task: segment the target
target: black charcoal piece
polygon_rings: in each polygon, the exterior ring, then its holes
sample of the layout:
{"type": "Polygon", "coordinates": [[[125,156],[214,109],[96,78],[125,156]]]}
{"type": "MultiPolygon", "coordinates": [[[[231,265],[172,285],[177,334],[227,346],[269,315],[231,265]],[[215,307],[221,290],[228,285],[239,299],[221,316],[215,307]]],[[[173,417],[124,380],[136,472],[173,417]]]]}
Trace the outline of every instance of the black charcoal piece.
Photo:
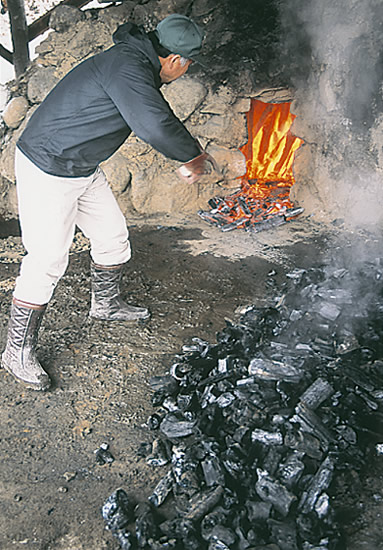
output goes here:
{"type": "Polygon", "coordinates": [[[295,350],[309,353],[313,351],[313,349],[311,345],[306,343],[300,342],[295,345],[295,350]]]}
{"type": "Polygon", "coordinates": [[[170,397],[165,398],[162,404],[162,407],[168,411],[171,412],[179,411],[179,406],[175,398],[168,396],[170,397]]]}
{"type": "Polygon", "coordinates": [[[282,380],[298,383],[303,378],[303,371],[281,362],[274,361],[264,358],[257,357],[251,360],[248,370],[250,375],[262,380],[275,380],[273,381],[282,380]]]}
{"type": "Polygon", "coordinates": [[[170,371],[170,375],[177,381],[182,381],[192,369],[192,366],[186,363],[175,363],[171,366],[170,371]]]}
{"type": "Polygon", "coordinates": [[[297,405],[295,410],[296,414],[291,419],[292,422],[298,422],[301,426],[302,430],[315,436],[321,443],[322,450],[327,451],[329,444],[335,439],[331,433],[323,423],[320,418],[303,403],[302,402],[297,405]]]}
{"type": "Polygon", "coordinates": [[[132,512],[132,505],[126,492],[122,489],[116,489],[106,501],[102,508],[102,515],[107,524],[107,528],[113,531],[113,530],[126,528],[133,517],[132,512]]]}
{"type": "Polygon", "coordinates": [[[215,485],[225,485],[225,480],[224,473],[222,468],[221,463],[217,455],[209,454],[201,463],[201,465],[207,487],[211,487],[215,485]]]}
{"type": "Polygon", "coordinates": [[[303,314],[303,312],[299,310],[292,310],[289,317],[290,321],[294,322],[297,321],[302,318],[303,314]]]}
{"type": "Polygon", "coordinates": [[[152,541],[150,545],[150,550],[172,550],[177,548],[177,541],[175,538],[171,539],[169,539],[166,537],[161,537],[160,539],[156,541],[152,541]]]}
{"type": "Polygon", "coordinates": [[[351,290],[347,289],[339,288],[335,288],[333,289],[319,289],[317,294],[322,298],[327,301],[332,302],[339,305],[346,304],[352,304],[353,298],[351,290]]]}
{"type": "Polygon", "coordinates": [[[258,464],[262,469],[267,471],[270,475],[274,476],[281,461],[281,457],[285,449],[281,446],[268,446],[264,448],[265,453],[262,459],[258,459],[258,464]]]}
{"type": "Polygon", "coordinates": [[[272,540],[276,542],[280,550],[298,550],[297,541],[297,535],[295,526],[292,521],[281,522],[273,519],[268,520],[268,525],[271,531],[272,535],[272,540]]]}
{"type": "Polygon", "coordinates": [[[199,520],[203,517],[209,512],[217,505],[221,498],[223,494],[224,490],[222,486],[218,486],[210,489],[206,491],[201,492],[197,494],[191,498],[188,504],[188,509],[185,514],[185,519],[190,520],[194,522],[199,520]]]}
{"type": "Polygon", "coordinates": [[[334,547],[332,543],[335,543],[334,537],[332,537],[332,541],[331,541],[327,538],[322,539],[318,544],[312,544],[308,542],[307,541],[303,543],[302,550],[329,550],[329,549],[334,547]]]}
{"type": "Polygon", "coordinates": [[[306,454],[311,458],[320,460],[323,456],[323,452],[321,443],[319,439],[310,433],[305,432],[300,429],[294,429],[290,423],[286,423],[286,432],[284,440],[286,446],[292,449],[302,452],[306,454]]]}
{"type": "Polygon", "coordinates": [[[147,424],[150,430],[154,430],[158,429],[162,421],[168,412],[166,409],[161,407],[161,408],[157,409],[156,412],[149,416],[148,421],[147,419],[147,424]]]}
{"type": "Polygon", "coordinates": [[[313,410],[314,410],[324,401],[333,394],[335,390],[333,388],[328,381],[320,377],[319,377],[309,386],[301,396],[300,400],[304,402],[306,406],[313,410]]]}
{"type": "Polygon", "coordinates": [[[249,433],[249,428],[245,426],[239,426],[235,431],[232,436],[234,441],[237,443],[241,444],[246,437],[249,433]]]}
{"type": "Polygon", "coordinates": [[[328,514],[330,505],[329,502],[329,497],[327,493],[322,493],[318,498],[315,504],[314,508],[319,518],[323,518],[328,514]]]}
{"type": "Polygon", "coordinates": [[[281,432],[272,432],[256,428],[252,431],[251,436],[251,440],[253,443],[258,442],[264,445],[269,446],[278,446],[283,445],[283,436],[281,432]]]}
{"type": "Polygon", "coordinates": [[[226,358],[219,358],[218,361],[217,369],[219,373],[226,373],[228,369],[228,359],[226,358]]]}
{"type": "Polygon", "coordinates": [[[202,409],[206,408],[208,405],[213,403],[217,401],[217,396],[211,391],[215,389],[215,385],[214,384],[210,384],[205,387],[202,395],[200,399],[200,404],[202,409]]]}
{"type": "Polygon", "coordinates": [[[170,469],[165,476],[159,481],[149,498],[149,500],[155,507],[159,507],[165,500],[172,490],[174,479],[173,473],[170,469]]]}
{"type": "Polygon", "coordinates": [[[137,505],[134,512],[136,518],[135,523],[135,528],[137,543],[138,548],[144,548],[148,545],[151,540],[155,540],[157,537],[157,526],[153,515],[152,508],[149,503],[144,502],[137,505]]]}
{"type": "Polygon", "coordinates": [[[193,550],[201,550],[201,543],[200,538],[198,535],[196,527],[193,521],[191,521],[188,519],[182,519],[178,522],[177,529],[177,533],[183,544],[183,548],[193,550]]]}
{"type": "Polygon", "coordinates": [[[132,510],[132,506],[126,493],[123,489],[117,489],[106,501],[102,508],[102,515],[106,523],[106,527],[118,540],[122,550],[130,550],[132,547],[132,538],[130,533],[127,528],[129,523],[133,518],[132,510]]]}
{"type": "Polygon", "coordinates": [[[297,497],[278,481],[272,478],[267,471],[258,468],[257,471],[258,479],[255,486],[258,495],[264,502],[270,502],[275,509],[283,516],[287,516],[288,513],[292,504],[297,498],[297,497]]]}
{"type": "Polygon", "coordinates": [[[296,451],[288,455],[284,461],[279,465],[278,472],[278,478],[287,488],[292,489],[298,482],[304,472],[305,466],[302,460],[304,456],[304,453],[296,451]]]}
{"type": "Polygon", "coordinates": [[[172,538],[176,538],[177,534],[177,530],[179,526],[180,521],[178,517],[175,518],[166,520],[160,523],[159,528],[161,532],[165,536],[169,539],[172,538]]]}
{"type": "Polygon", "coordinates": [[[114,462],[114,458],[110,451],[109,450],[109,445],[106,443],[100,444],[100,448],[95,451],[94,451],[97,464],[102,465],[109,464],[113,462],[114,462]]]}
{"type": "Polygon", "coordinates": [[[228,513],[221,506],[217,506],[213,511],[207,514],[202,518],[201,523],[200,530],[202,538],[207,541],[211,538],[214,528],[217,526],[225,524],[228,513]]]}
{"type": "Polygon", "coordinates": [[[346,425],[347,424],[339,424],[335,429],[335,430],[338,435],[338,440],[343,440],[346,444],[351,445],[355,445],[357,442],[357,435],[355,431],[351,427],[346,425]]]}
{"type": "Polygon", "coordinates": [[[114,532],[113,533],[113,534],[118,541],[120,548],[120,550],[130,550],[134,548],[134,542],[132,534],[128,531],[124,530],[118,530],[114,532]]]}
{"type": "Polygon", "coordinates": [[[379,380],[375,379],[372,375],[372,373],[368,372],[365,366],[361,366],[357,367],[352,365],[347,365],[342,372],[356,385],[368,392],[373,392],[375,388],[379,385],[379,380]]]}
{"type": "Polygon", "coordinates": [[[272,506],[270,502],[248,500],[245,504],[248,513],[248,517],[250,522],[262,522],[270,517],[272,506]]]}
{"type": "Polygon", "coordinates": [[[231,405],[236,398],[233,394],[229,392],[225,392],[220,395],[217,400],[217,406],[221,408],[225,408],[231,405]]]}
{"type": "Polygon", "coordinates": [[[341,310],[336,304],[329,302],[323,302],[319,304],[318,304],[315,309],[320,316],[327,320],[331,321],[335,321],[339,316],[341,312],[341,310]]]}
{"type": "Polygon", "coordinates": [[[314,510],[314,507],[320,494],[327,490],[332,480],[334,468],[334,461],[331,456],[327,456],[311,480],[309,485],[302,494],[299,504],[299,509],[304,515],[314,510]]]}
{"type": "Polygon", "coordinates": [[[149,383],[151,387],[154,391],[162,391],[168,395],[171,395],[178,390],[178,385],[175,379],[170,375],[161,375],[159,376],[155,376],[150,378],[149,383]]]}
{"type": "Polygon", "coordinates": [[[184,437],[186,437],[192,434],[196,421],[189,421],[185,420],[183,416],[176,413],[168,413],[161,422],[160,426],[160,430],[164,435],[170,439],[184,437]]]}
{"type": "Polygon", "coordinates": [[[163,466],[169,462],[169,458],[167,454],[167,450],[164,442],[160,439],[153,440],[152,448],[152,452],[146,459],[147,464],[154,466],[163,466]]]}
{"type": "Polygon", "coordinates": [[[242,459],[229,448],[221,457],[222,463],[227,472],[236,480],[240,480],[243,476],[245,472],[243,459],[242,459]]]}
{"type": "Polygon", "coordinates": [[[301,268],[296,268],[291,272],[287,273],[286,276],[287,277],[293,280],[297,283],[299,283],[302,279],[303,276],[306,272],[306,270],[301,268]]]}
{"type": "Polygon", "coordinates": [[[355,335],[348,332],[343,332],[336,338],[335,343],[335,351],[338,355],[342,355],[351,351],[358,349],[360,345],[355,335]]]}
{"type": "Polygon", "coordinates": [[[180,410],[182,411],[187,409],[192,406],[194,395],[192,394],[186,394],[179,393],[177,396],[177,404],[180,410]]]}
{"type": "Polygon", "coordinates": [[[182,346],[182,350],[184,353],[193,352],[199,352],[200,350],[200,346],[196,344],[191,344],[193,345],[184,345],[182,346]]]}
{"type": "Polygon", "coordinates": [[[208,550],[230,550],[230,547],[225,544],[224,542],[219,539],[213,538],[215,539],[210,540],[208,548],[208,550]]]}
{"type": "Polygon", "coordinates": [[[286,219],[283,215],[275,215],[270,218],[264,221],[254,223],[249,227],[249,231],[256,233],[276,227],[285,224],[287,220],[286,219]]]}
{"type": "Polygon", "coordinates": [[[182,473],[177,485],[173,485],[173,490],[177,489],[178,496],[183,495],[189,499],[197,493],[200,489],[200,481],[196,473],[190,470],[187,470],[182,473]]]}
{"type": "Polygon", "coordinates": [[[186,468],[187,459],[186,456],[186,446],[182,445],[172,446],[172,455],[171,459],[173,475],[176,483],[179,483],[182,475],[186,468]]]}

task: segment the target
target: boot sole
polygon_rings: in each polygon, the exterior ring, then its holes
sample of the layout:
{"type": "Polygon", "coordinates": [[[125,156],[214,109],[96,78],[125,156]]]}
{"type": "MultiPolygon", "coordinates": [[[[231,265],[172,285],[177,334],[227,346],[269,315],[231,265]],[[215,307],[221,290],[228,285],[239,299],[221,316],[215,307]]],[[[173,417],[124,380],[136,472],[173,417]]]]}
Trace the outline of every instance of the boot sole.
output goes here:
{"type": "Polygon", "coordinates": [[[18,381],[23,383],[26,388],[35,390],[36,391],[41,391],[43,392],[48,390],[51,386],[51,382],[45,385],[40,384],[35,384],[31,382],[26,381],[23,379],[14,374],[14,372],[8,367],[7,367],[3,361],[0,362],[1,366],[18,381]]]}
{"type": "Polygon", "coordinates": [[[142,316],[130,319],[122,319],[106,317],[89,314],[89,318],[97,320],[109,321],[132,322],[136,322],[149,319],[152,315],[150,313],[145,316],[142,316]]]}

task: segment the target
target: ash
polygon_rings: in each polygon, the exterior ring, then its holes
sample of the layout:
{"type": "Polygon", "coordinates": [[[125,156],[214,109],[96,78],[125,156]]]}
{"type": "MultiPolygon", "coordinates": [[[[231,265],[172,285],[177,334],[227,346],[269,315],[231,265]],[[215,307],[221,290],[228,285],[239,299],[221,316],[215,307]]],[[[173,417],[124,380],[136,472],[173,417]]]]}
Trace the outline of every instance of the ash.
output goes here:
{"type": "Polygon", "coordinates": [[[166,472],[152,492],[146,505],[135,508],[124,489],[117,489],[103,506],[103,516],[109,529],[118,539],[122,548],[236,550],[310,550],[345,549],[345,540],[339,519],[336,481],[347,480],[352,495],[350,471],[362,477],[371,461],[382,455],[383,365],[383,303],[382,288],[383,266],[378,258],[348,269],[330,265],[308,270],[296,269],[288,274],[282,293],[275,298],[275,307],[261,308],[248,306],[237,323],[227,321],[214,344],[195,338],[177,356],[168,373],[152,378],[154,412],[146,423],[156,436],[152,448],[141,450],[149,465],[166,467],[166,472]],[[166,518],[159,512],[165,500],[166,518]]]}

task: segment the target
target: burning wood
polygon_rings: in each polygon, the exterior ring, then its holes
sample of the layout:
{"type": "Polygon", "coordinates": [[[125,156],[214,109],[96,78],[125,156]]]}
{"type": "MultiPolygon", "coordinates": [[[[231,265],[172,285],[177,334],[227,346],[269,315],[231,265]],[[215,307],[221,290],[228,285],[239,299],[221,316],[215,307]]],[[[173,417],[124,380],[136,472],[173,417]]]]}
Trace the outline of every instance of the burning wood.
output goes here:
{"type": "Polygon", "coordinates": [[[217,226],[223,231],[229,231],[239,227],[250,231],[257,232],[281,225],[301,214],[303,209],[294,207],[289,197],[291,187],[294,183],[292,168],[295,151],[302,145],[302,140],[292,135],[289,129],[295,117],[290,112],[289,103],[275,104],[267,104],[257,100],[252,100],[251,108],[247,116],[249,139],[247,144],[240,150],[245,154],[247,170],[245,177],[241,182],[241,189],[236,192],[225,197],[214,197],[209,201],[210,211],[199,211],[198,213],[202,219],[217,226]]]}

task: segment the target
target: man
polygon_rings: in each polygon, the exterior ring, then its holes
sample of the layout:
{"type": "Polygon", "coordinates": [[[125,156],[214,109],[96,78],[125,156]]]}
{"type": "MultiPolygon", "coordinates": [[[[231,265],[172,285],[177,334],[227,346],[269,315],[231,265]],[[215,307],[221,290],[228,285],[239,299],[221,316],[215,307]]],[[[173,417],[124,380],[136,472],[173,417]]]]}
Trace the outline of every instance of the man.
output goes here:
{"type": "Polygon", "coordinates": [[[67,268],[69,250],[77,225],[89,239],[91,246],[91,283],[92,291],[90,316],[97,319],[133,321],[149,317],[148,309],[127,304],[120,298],[119,283],[124,265],[131,257],[128,231],[124,217],[98,164],[113,154],[132,132],[167,157],[183,163],[178,172],[183,179],[192,183],[198,180],[214,161],[202,150],[197,142],[173,113],[160,92],[160,84],[170,82],[184,75],[202,47],[203,34],[193,20],[174,13],[159,23],[155,31],[147,34],[140,28],[128,22],[120,26],[113,36],[115,46],[84,61],[67,74],[48,95],[32,116],[17,144],[16,155],[16,175],[22,238],[27,253],[22,262],[13,297],[6,348],[1,358],[4,368],[29,387],[38,390],[47,390],[52,382],[37,359],[36,350],[38,332],[45,310],[57,284],[67,268]]]}

